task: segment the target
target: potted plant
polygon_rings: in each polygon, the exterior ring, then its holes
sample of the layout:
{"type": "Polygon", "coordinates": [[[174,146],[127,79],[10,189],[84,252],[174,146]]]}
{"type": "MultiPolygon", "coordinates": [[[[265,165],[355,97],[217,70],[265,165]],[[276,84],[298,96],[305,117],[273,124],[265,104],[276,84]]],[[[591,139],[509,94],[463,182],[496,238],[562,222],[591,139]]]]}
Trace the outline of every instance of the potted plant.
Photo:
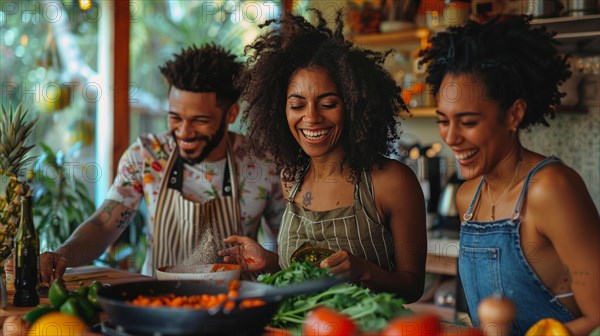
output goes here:
{"type": "Polygon", "coordinates": [[[90,198],[87,186],[73,175],[69,167],[69,160],[76,151],[80,149],[81,144],[77,144],[70,149],[68,154],[61,150],[55,151],[46,144],[41,141],[40,146],[42,152],[33,168],[32,180],[34,207],[33,211],[36,222],[36,226],[43,249],[54,249],[64,242],[77,227],[95,211],[94,201],[90,198]]]}

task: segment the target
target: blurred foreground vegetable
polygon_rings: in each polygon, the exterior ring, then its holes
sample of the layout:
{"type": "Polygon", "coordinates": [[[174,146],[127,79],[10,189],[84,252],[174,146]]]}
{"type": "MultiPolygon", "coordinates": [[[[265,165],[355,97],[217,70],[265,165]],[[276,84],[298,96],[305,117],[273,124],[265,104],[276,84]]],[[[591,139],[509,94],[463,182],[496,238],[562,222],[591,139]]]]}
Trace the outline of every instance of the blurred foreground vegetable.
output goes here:
{"type": "Polygon", "coordinates": [[[303,325],[303,329],[302,336],[341,335],[347,336],[354,335],[357,333],[357,325],[347,316],[325,307],[319,307],[309,312],[303,325]]]}
{"type": "Polygon", "coordinates": [[[94,281],[88,286],[81,283],[78,289],[69,292],[66,287],[62,279],[56,279],[51,285],[49,289],[49,299],[51,306],[40,305],[23,316],[23,319],[30,325],[34,324],[37,320],[46,315],[52,313],[60,312],[67,315],[71,315],[83,320],[90,326],[98,322],[98,314],[101,310],[100,306],[96,297],[96,292],[104,285],[98,281],[94,281]]]}
{"type": "Polygon", "coordinates": [[[440,320],[436,315],[425,314],[421,315],[415,315],[407,317],[401,317],[391,320],[382,332],[382,336],[416,335],[423,336],[436,336],[441,335],[442,327],[440,320]]]}
{"type": "Polygon", "coordinates": [[[512,335],[512,324],[516,315],[516,306],[508,298],[494,295],[484,298],[479,304],[477,310],[480,321],[480,327],[486,335],[493,336],[508,336],[512,335]]]}

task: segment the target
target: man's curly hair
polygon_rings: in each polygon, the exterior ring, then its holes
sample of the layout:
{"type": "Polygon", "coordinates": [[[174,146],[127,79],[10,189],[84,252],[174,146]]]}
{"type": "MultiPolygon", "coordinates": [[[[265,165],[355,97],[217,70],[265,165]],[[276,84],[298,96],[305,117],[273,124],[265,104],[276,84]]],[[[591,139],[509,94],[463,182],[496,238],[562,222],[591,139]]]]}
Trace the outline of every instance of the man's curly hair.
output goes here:
{"type": "Polygon", "coordinates": [[[214,44],[206,44],[199,47],[193,45],[185,49],[183,47],[180,54],[173,54],[174,59],[167,61],[163,66],[159,67],[161,72],[168,82],[170,87],[175,87],[180,90],[195,92],[215,92],[219,106],[227,107],[237,101],[240,95],[240,90],[235,86],[235,82],[238,78],[243,66],[242,62],[236,62],[236,56],[223,48],[214,44]]]}
{"type": "Polygon", "coordinates": [[[552,119],[563,95],[558,88],[570,75],[567,57],[559,54],[555,46],[554,33],[547,32],[545,27],[532,28],[529,23],[532,17],[523,15],[501,19],[497,17],[485,23],[470,21],[462,27],[451,27],[447,31],[438,33],[431,38],[431,46],[419,53],[422,58],[421,64],[427,64],[427,74],[426,82],[432,85],[434,93],[437,97],[442,82],[446,74],[458,75],[463,74],[473,75],[480,79],[485,86],[487,97],[498,103],[502,111],[506,111],[517,99],[523,99],[527,104],[525,116],[519,127],[525,129],[537,124],[549,126],[544,116],[549,115],[552,119]]]}
{"type": "Polygon", "coordinates": [[[337,88],[342,100],[345,114],[343,131],[340,141],[345,150],[345,156],[341,164],[347,164],[351,172],[351,179],[358,179],[362,171],[371,171],[373,164],[382,162],[382,156],[390,153],[390,143],[398,138],[397,127],[399,123],[394,117],[402,111],[407,109],[400,95],[401,90],[382,65],[389,52],[381,53],[358,48],[344,38],[341,12],[337,12],[335,32],[326,27],[326,22],[319,10],[312,9],[318,21],[316,27],[301,16],[286,14],[282,19],[266,21],[260,28],[275,26],[245,48],[247,59],[247,70],[242,75],[239,83],[242,88],[242,97],[248,104],[242,116],[242,121],[247,127],[252,148],[256,151],[269,151],[279,168],[283,168],[283,181],[295,181],[310,159],[301,149],[289,129],[286,116],[286,95],[291,78],[298,69],[319,68],[325,69],[337,88]]]}

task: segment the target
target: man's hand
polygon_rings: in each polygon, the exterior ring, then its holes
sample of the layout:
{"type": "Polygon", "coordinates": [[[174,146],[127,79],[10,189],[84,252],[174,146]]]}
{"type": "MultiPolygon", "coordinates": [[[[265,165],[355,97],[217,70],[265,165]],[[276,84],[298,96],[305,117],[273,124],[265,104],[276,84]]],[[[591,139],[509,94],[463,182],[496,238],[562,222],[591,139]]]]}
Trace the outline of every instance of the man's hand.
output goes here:
{"type": "Polygon", "coordinates": [[[40,275],[42,284],[49,285],[52,280],[56,279],[61,278],[65,271],[67,267],[67,261],[61,254],[54,252],[45,252],[40,255],[40,275]]]}

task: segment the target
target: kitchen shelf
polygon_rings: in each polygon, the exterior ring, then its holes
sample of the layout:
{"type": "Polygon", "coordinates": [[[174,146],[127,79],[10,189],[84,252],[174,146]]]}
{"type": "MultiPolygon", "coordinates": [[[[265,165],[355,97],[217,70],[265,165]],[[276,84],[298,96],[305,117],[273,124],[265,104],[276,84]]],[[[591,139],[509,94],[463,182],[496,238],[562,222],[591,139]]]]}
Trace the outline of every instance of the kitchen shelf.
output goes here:
{"type": "Polygon", "coordinates": [[[388,33],[364,34],[354,35],[353,39],[355,43],[363,46],[374,47],[389,47],[402,44],[413,44],[418,43],[424,46],[427,42],[430,35],[430,30],[423,28],[419,28],[417,29],[413,29],[396,32],[388,33]]]}
{"type": "Polygon", "coordinates": [[[409,108],[410,113],[411,111],[412,116],[407,113],[403,112],[399,115],[404,118],[406,119],[415,118],[435,118],[436,116],[436,108],[434,107],[418,107],[416,108],[409,108]]]}
{"type": "MultiPolygon", "coordinates": [[[[552,18],[543,18],[532,20],[530,25],[537,26],[546,26],[549,31],[553,31],[558,34],[554,38],[562,44],[558,48],[564,52],[574,53],[572,52],[596,54],[600,52],[600,14],[593,14],[595,15],[558,17],[552,18]]],[[[356,44],[367,47],[390,48],[401,45],[415,44],[419,43],[422,48],[426,46],[428,39],[434,32],[426,28],[419,28],[389,33],[362,34],[354,35],[353,39],[356,44]]]]}
{"type": "Polygon", "coordinates": [[[549,31],[553,31],[557,33],[555,39],[562,44],[557,47],[562,52],[568,53],[591,54],[596,54],[600,53],[600,13],[595,15],[562,17],[550,18],[536,19],[530,22],[534,26],[545,26],[549,31]]]}
{"type": "Polygon", "coordinates": [[[598,30],[600,26],[600,14],[593,14],[595,15],[577,16],[568,16],[548,18],[541,18],[532,20],[531,23],[533,25],[543,25],[551,27],[565,31],[565,30],[570,31],[574,30],[583,31],[598,30]],[[574,27],[570,25],[568,25],[572,23],[576,23],[578,27],[574,27]]]}

